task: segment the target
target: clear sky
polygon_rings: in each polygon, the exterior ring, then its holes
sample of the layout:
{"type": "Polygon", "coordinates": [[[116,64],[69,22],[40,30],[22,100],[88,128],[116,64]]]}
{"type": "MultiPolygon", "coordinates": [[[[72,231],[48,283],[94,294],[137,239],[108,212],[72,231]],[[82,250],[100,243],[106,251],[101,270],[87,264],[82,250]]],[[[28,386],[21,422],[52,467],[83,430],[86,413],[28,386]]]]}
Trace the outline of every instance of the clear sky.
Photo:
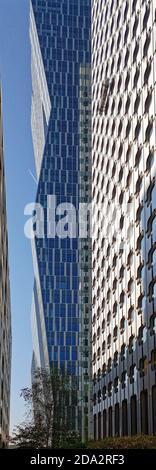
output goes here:
{"type": "Polygon", "coordinates": [[[11,429],[23,418],[23,400],[20,396],[20,389],[30,384],[30,373],[32,349],[30,315],[33,283],[33,272],[30,241],[24,237],[24,225],[25,221],[24,208],[27,203],[34,201],[36,189],[35,184],[29,173],[29,169],[35,174],[30,121],[31,103],[30,47],[29,40],[29,0],[0,0],[0,68],[3,96],[4,155],[5,161],[9,241],[9,255],[11,290],[12,316],[12,334],[13,338],[12,361],[12,385],[11,414],[11,429]]]}

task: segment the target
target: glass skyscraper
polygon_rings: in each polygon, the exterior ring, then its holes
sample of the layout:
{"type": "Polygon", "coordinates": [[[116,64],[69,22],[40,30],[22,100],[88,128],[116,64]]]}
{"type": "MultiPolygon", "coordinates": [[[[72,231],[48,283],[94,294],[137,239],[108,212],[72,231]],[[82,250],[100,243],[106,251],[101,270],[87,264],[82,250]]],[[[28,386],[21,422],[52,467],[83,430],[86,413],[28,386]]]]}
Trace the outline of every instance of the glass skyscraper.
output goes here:
{"type": "MultiPolygon", "coordinates": [[[[69,237],[61,238],[57,235],[51,238],[47,230],[51,212],[48,206],[48,196],[55,196],[56,210],[59,205],[71,203],[76,209],[77,218],[80,203],[89,203],[91,196],[91,151],[90,147],[91,119],[91,67],[91,43],[90,39],[91,23],[91,0],[31,0],[30,25],[32,80],[32,130],[37,178],[37,190],[36,203],[41,204],[44,210],[45,230],[45,238],[35,238],[33,242],[33,256],[35,277],[32,310],[32,322],[34,350],[33,354],[32,371],[38,367],[51,367],[64,371],[71,376],[77,385],[76,399],[71,400],[67,406],[66,413],[72,429],[79,430],[83,438],[90,434],[91,396],[91,288],[90,280],[91,256],[89,230],[89,218],[87,223],[88,235],[85,239],[78,237],[80,228],[77,223],[77,233],[69,237]]],[[[56,215],[56,223],[61,218],[56,215]]]]}

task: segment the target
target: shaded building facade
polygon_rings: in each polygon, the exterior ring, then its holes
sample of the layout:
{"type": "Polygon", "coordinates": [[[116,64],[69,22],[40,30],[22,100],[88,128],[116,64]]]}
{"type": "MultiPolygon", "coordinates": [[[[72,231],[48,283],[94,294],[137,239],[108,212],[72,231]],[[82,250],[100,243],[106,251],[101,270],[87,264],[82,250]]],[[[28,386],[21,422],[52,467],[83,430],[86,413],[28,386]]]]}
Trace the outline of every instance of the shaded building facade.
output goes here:
{"type": "Polygon", "coordinates": [[[33,256],[35,277],[32,310],[32,324],[34,349],[32,367],[33,372],[37,367],[50,367],[60,370],[70,375],[77,392],[76,397],[70,398],[65,411],[70,428],[78,430],[84,438],[90,433],[90,426],[89,421],[91,402],[91,304],[91,248],[90,238],[80,239],[77,233],[70,237],[61,238],[57,234],[51,237],[47,231],[47,221],[50,220],[51,207],[47,209],[47,195],[55,196],[55,215],[57,207],[61,204],[73,204],[78,215],[79,203],[90,203],[91,193],[91,160],[90,155],[91,135],[91,43],[90,39],[91,25],[91,5],[90,0],[71,1],[31,0],[30,25],[32,80],[32,129],[37,179],[37,190],[36,203],[41,204],[44,209],[45,221],[45,238],[35,238],[33,244],[33,256]]]}
{"type": "Polygon", "coordinates": [[[8,442],[9,434],[10,404],[10,392],[11,370],[11,318],[10,295],[9,273],[8,262],[8,241],[7,228],[6,205],[5,183],[4,166],[3,141],[2,116],[2,104],[1,89],[0,91],[0,320],[1,318],[0,325],[0,447],[6,447],[8,442]]]}
{"type": "Polygon", "coordinates": [[[94,435],[96,439],[101,437],[142,433],[156,434],[156,186],[155,182],[156,168],[156,130],[155,105],[156,87],[155,83],[156,57],[155,37],[156,31],[155,1],[134,0],[126,1],[118,0],[108,1],[92,0],[92,109],[93,113],[92,130],[93,225],[93,270],[92,274],[93,288],[93,336],[94,420],[94,435]]]}

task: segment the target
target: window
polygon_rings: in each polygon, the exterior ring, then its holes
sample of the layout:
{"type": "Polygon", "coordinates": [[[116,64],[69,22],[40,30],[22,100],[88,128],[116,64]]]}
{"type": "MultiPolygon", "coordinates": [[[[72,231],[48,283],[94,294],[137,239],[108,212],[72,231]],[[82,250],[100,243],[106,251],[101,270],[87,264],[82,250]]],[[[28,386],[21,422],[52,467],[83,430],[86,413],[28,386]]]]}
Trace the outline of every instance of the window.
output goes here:
{"type": "Polygon", "coordinates": [[[102,344],[102,354],[104,354],[106,350],[106,345],[105,340],[102,344]]]}
{"type": "Polygon", "coordinates": [[[150,318],[150,335],[154,335],[156,332],[156,313],[154,313],[150,318]]]}
{"type": "Polygon", "coordinates": [[[101,412],[99,412],[98,415],[98,439],[101,440],[101,412]]]}
{"type": "Polygon", "coordinates": [[[148,363],[146,355],[145,357],[141,358],[139,362],[140,377],[143,378],[147,373],[147,371],[148,363]]]}
{"type": "Polygon", "coordinates": [[[142,147],[140,146],[137,151],[135,158],[135,166],[138,166],[140,162],[142,154],[142,147]]]}
{"type": "Polygon", "coordinates": [[[139,22],[139,15],[137,15],[136,14],[134,23],[133,28],[133,38],[135,38],[138,26],[139,22]]]}
{"type": "Polygon", "coordinates": [[[122,405],[122,432],[123,436],[129,435],[128,434],[128,420],[127,405],[127,400],[123,400],[122,405]]]}
{"type": "Polygon", "coordinates": [[[112,382],[109,382],[108,385],[108,396],[111,397],[112,393],[112,382]]]}
{"type": "Polygon", "coordinates": [[[141,119],[139,119],[135,128],[135,133],[134,134],[135,140],[137,140],[139,136],[141,128],[141,119]]]}
{"type": "Polygon", "coordinates": [[[141,392],[140,396],[140,400],[141,416],[141,433],[144,434],[148,434],[148,397],[147,390],[145,390],[141,392]]]}
{"type": "Polygon", "coordinates": [[[138,112],[138,110],[140,102],[140,93],[138,93],[136,97],[136,99],[134,105],[134,113],[137,114],[138,112]]]}
{"type": "Polygon", "coordinates": [[[132,354],[134,350],[134,345],[135,339],[133,335],[132,335],[129,340],[129,354],[132,354]]]}
{"type": "Polygon", "coordinates": [[[137,433],[137,400],[136,395],[133,395],[131,398],[131,405],[130,403],[131,411],[131,435],[136,435],[137,433]]]}
{"type": "Polygon", "coordinates": [[[151,356],[151,368],[153,371],[156,370],[156,349],[154,349],[153,351],[152,349],[151,356]]]}
{"type": "Polygon", "coordinates": [[[111,437],[112,435],[112,407],[109,407],[108,412],[108,436],[111,437]]]}
{"type": "Polygon", "coordinates": [[[107,413],[105,408],[103,411],[103,438],[107,437],[106,436],[106,429],[107,425],[106,427],[107,423],[107,413]]]}
{"type": "Polygon", "coordinates": [[[131,119],[129,119],[126,127],[126,137],[127,139],[130,133],[131,127],[131,119]]]}
{"type": "Polygon", "coordinates": [[[103,319],[102,322],[102,332],[104,332],[105,328],[105,319],[103,319]]]}
{"type": "Polygon", "coordinates": [[[150,5],[147,5],[143,20],[143,29],[144,31],[147,26],[148,21],[150,13],[150,5]]]}
{"type": "Polygon", "coordinates": [[[117,350],[114,354],[114,367],[117,367],[118,363],[118,352],[117,350]]]}
{"type": "Polygon", "coordinates": [[[154,151],[151,151],[148,156],[146,164],[146,171],[150,171],[154,163],[154,151]]]}
{"type": "Polygon", "coordinates": [[[133,384],[135,379],[136,365],[134,364],[130,366],[130,383],[133,384]]]}
{"type": "Polygon", "coordinates": [[[156,436],[156,386],[155,384],[152,388],[152,408],[153,424],[153,435],[156,436]]]}
{"type": "Polygon", "coordinates": [[[125,107],[125,114],[127,114],[129,110],[131,99],[130,101],[130,96],[128,95],[125,107]]]}
{"type": "Polygon", "coordinates": [[[121,381],[122,389],[125,389],[126,385],[127,372],[126,371],[123,371],[122,375],[121,373],[121,381]]]}
{"type": "Polygon", "coordinates": [[[135,307],[131,306],[128,312],[128,323],[131,324],[133,322],[135,313],[134,308],[135,307]]]}
{"type": "Polygon", "coordinates": [[[102,375],[105,376],[106,374],[107,366],[106,368],[106,363],[104,363],[102,367],[102,375]]]}
{"type": "Polygon", "coordinates": [[[106,398],[106,386],[103,386],[103,400],[107,399],[106,398]]]}
{"type": "Polygon", "coordinates": [[[139,41],[137,41],[135,47],[133,55],[133,63],[137,62],[136,61],[139,50],[139,41]]]}
{"type": "Polygon", "coordinates": [[[98,393],[98,403],[101,403],[101,390],[99,390],[98,393]]]}
{"type": "Polygon", "coordinates": [[[117,339],[118,333],[118,328],[119,327],[115,326],[113,332],[113,337],[114,343],[117,339]]]}
{"type": "Polygon", "coordinates": [[[100,346],[97,351],[97,359],[99,360],[100,359],[100,355],[101,351],[100,346]]]}
{"type": "Polygon", "coordinates": [[[128,70],[125,82],[125,92],[128,88],[128,87],[130,80],[130,73],[128,70]]]}
{"type": "Polygon", "coordinates": [[[140,73],[140,68],[138,65],[136,68],[136,73],[135,71],[133,86],[134,88],[138,86],[137,85],[140,73]]]}
{"type": "Polygon", "coordinates": [[[120,434],[120,412],[119,403],[116,403],[115,406],[115,436],[119,436],[120,434]]]}
{"type": "Polygon", "coordinates": [[[124,361],[126,356],[126,346],[124,343],[121,348],[121,361],[124,361]]]}
{"type": "Polygon", "coordinates": [[[97,339],[99,339],[100,333],[100,327],[98,327],[97,332],[97,339]]]}
{"type": "Polygon", "coordinates": [[[117,377],[115,377],[114,382],[114,392],[117,393],[118,391],[118,386],[119,378],[117,377]]]}
{"type": "Polygon", "coordinates": [[[149,122],[149,123],[146,129],[145,136],[145,140],[148,141],[149,141],[152,134],[153,128],[153,120],[152,118],[149,122]]]}
{"type": "Polygon", "coordinates": [[[151,68],[152,68],[151,65],[151,59],[150,59],[147,64],[147,65],[144,76],[144,85],[148,84],[149,76],[150,78],[151,68]]]}
{"type": "Polygon", "coordinates": [[[110,373],[112,369],[112,360],[110,357],[108,360],[108,373],[110,373]]]}
{"type": "Polygon", "coordinates": [[[120,327],[121,333],[123,333],[125,329],[126,323],[125,317],[122,317],[121,321],[120,322],[120,327]]]}
{"type": "Polygon", "coordinates": [[[145,58],[148,52],[149,44],[150,46],[151,37],[151,33],[149,32],[146,37],[146,38],[143,50],[143,57],[145,58]]]}

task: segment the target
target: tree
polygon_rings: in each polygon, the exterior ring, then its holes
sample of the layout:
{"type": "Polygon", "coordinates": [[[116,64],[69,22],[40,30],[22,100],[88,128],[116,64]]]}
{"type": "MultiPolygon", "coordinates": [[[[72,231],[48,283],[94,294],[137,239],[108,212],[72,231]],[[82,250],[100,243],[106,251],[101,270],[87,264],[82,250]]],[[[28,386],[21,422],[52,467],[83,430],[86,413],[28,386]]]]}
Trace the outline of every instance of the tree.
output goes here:
{"type": "MultiPolygon", "coordinates": [[[[70,441],[71,432],[74,432],[71,421],[67,413],[67,405],[69,405],[74,399],[75,405],[77,400],[77,379],[67,375],[58,370],[44,370],[38,369],[33,376],[33,380],[32,387],[22,389],[21,394],[25,402],[27,410],[26,421],[16,427],[12,440],[12,444],[25,448],[44,448],[52,447],[54,448],[61,447],[63,442],[68,442],[68,435],[70,441]]],[[[76,441],[80,441],[80,437],[76,433],[76,441]]]]}

